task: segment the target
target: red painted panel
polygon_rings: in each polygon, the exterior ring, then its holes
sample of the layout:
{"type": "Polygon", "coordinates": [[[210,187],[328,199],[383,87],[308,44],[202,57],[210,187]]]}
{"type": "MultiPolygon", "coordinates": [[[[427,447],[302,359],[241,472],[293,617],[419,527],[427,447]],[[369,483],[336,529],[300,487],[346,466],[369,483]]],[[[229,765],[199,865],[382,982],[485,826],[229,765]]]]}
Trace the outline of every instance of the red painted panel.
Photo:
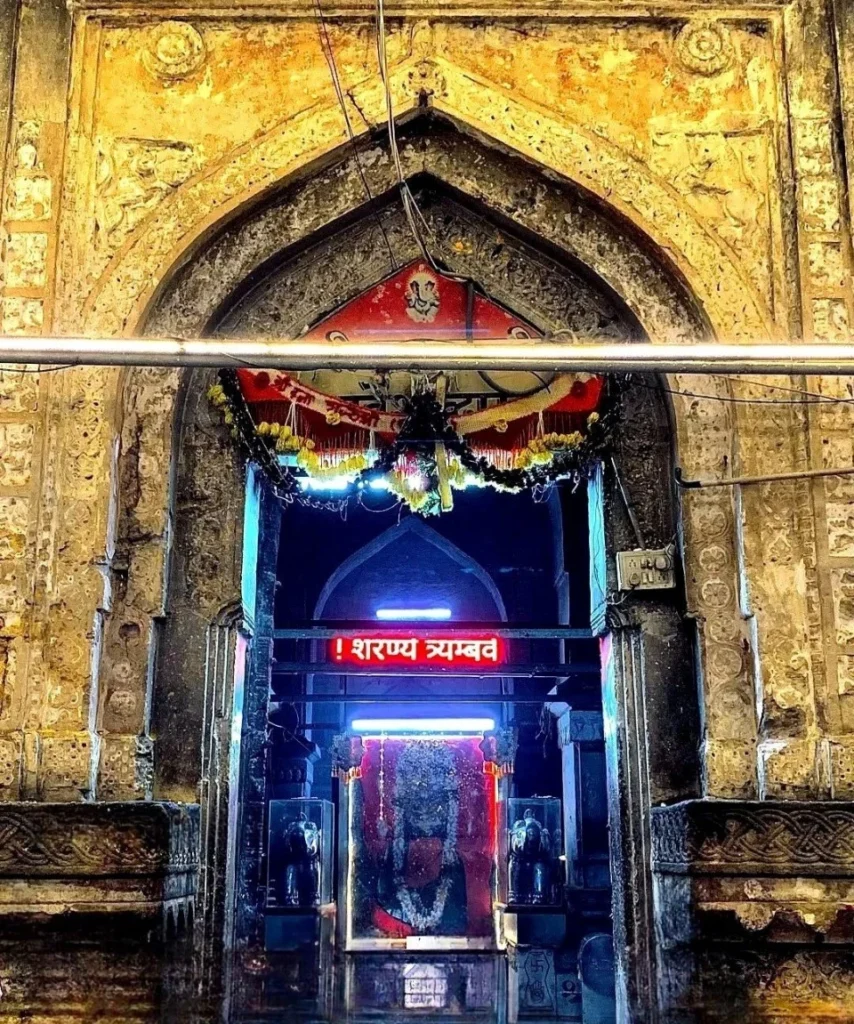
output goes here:
{"type": "MultiPolygon", "coordinates": [[[[469,289],[467,284],[432,270],[426,262],[416,261],[354,299],[314,327],[307,335],[308,339],[327,338],[337,333],[351,340],[372,338],[378,335],[397,335],[410,339],[440,339],[465,337],[468,314],[469,289]]],[[[507,337],[518,330],[521,337],[538,337],[539,332],[491,300],[474,292],[471,321],[471,336],[478,339],[507,337]]]]}

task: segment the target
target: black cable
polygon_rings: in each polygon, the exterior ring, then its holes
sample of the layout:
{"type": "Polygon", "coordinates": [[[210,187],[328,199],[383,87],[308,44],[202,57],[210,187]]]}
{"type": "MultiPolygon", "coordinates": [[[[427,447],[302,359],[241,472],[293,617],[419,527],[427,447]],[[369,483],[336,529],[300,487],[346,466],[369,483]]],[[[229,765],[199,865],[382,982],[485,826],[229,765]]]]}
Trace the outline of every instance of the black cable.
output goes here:
{"type": "Polygon", "coordinates": [[[709,376],[735,383],[735,382],[764,388],[770,390],[776,390],[788,393],[797,394],[818,399],[822,402],[845,404],[854,404],[854,398],[841,398],[834,396],[799,388],[767,383],[761,381],[749,380],[729,375],[710,373],[709,376]]]}
{"type": "MultiPolygon", "coordinates": [[[[341,85],[333,50],[320,0],[315,0],[315,7],[317,15],[322,48],[330,73],[336,95],[344,117],[347,132],[351,144],[358,173],[369,202],[373,203],[374,197],[361,161],[358,145],[347,108],[344,93],[341,85]]],[[[378,212],[374,210],[373,215],[388,251],[392,270],[397,270],[398,265],[389,238],[378,212]]]]}
{"type": "Polygon", "coordinates": [[[10,364],[0,364],[0,373],[9,374],[17,373],[22,374],[36,374],[61,371],[80,367],[86,364],[78,363],[70,364],[37,366],[32,368],[10,364]]]}
{"type": "MultiPolygon", "coordinates": [[[[689,397],[703,400],[716,401],[732,404],[763,405],[780,405],[797,406],[826,404],[823,398],[818,400],[802,399],[764,399],[742,398],[730,396],[714,395],[670,388],[660,382],[648,383],[633,376],[633,383],[651,389],[682,397],[689,397]]],[[[842,404],[849,404],[849,400],[837,399],[827,396],[828,401],[836,401],[842,404]]]]}

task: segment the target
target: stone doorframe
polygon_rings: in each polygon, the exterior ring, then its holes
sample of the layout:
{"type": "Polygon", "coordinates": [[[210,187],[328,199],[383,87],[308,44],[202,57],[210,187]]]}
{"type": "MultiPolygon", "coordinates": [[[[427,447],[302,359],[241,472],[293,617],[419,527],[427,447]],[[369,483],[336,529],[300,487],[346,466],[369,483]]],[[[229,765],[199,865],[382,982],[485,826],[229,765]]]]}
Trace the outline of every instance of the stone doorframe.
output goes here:
{"type": "MultiPolygon", "coordinates": [[[[137,666],[157,738],[155,798],[189,800],[202,793],[203,821],[232,823],[230,852],[262,843],[258,783],[263,777],[263,726],[258,699],[269,660],[270,609],[256,609],[227,642],[239,645],[238,631],[248,636],[247,674],[243,745],[239,755],[221,721],[232,719],[233,693],[223,688],[213,715],[203,715],[201,698],[210,669],[210,629],[222,631],[223,610],[252,601],[241,581],[244,481],[234,450],[205,405],[208,374],[131,371],[124,378],[119,547],[129,584],[119,593],[107,630],[103,664],[125,653],[129,623],[159,649],[156,674],[137,666]],[[149,479],[144,472],[150,452],[165,444],[174,453],[172,478],[149,479]],[[241,792],[254,791],[240,822],[229,818],[228,794],[242,766],[241,792]],[[161,529],[140,529],[140,503],[164,510],[161,529]],[[205,775],[194,751],[208,750],[205,775]]],[[[656,982],[650,842],[650,808],[707,793],[753,796],[756,728],[747,641],[737,602],[735,533],[732,496],[723,489],[683,504],[681,525],[687,599],[614,600],[609,611],[604,695],[609,759],[618,985],[625,1020],[649,1020],[656,982]],[[695,661],[685,612],[699,623],[699,658],[695,661]]],[[[696,338],[714,331],[675,267],[636,227],[588,193],[451,126],[425,117],[408,125],[403,155],[406,172],[482,226],[475,245],[459,247],[452,231],[438,241],[450,268],[479,280],[498,298],[544,328],[567,326],[567,297],[585,281],[623,313],[624,329],[655,338],[696,338]]],[[[336,228],[353,242],[375,281],[384,275],[375,217],[387,220],[393,245],[407,249],[406,231],[396,230],[388,158],[372,160],[368,172],[374,196],[386,197],[366,207],[358,171],[349,149],[306,178],[290,184],[270,202],[225,225],[162,288],[143,325],[147,333],[192,335],[216,332],[274,270],[298,299],[293,323],[309,323],[349,298],[356,284],[334,269],[334,245],[310,248],[336,228]]],[[[663,545],[681,536],[672,478],[674,433],[687,471],[721,474],[733,447],[728,405],[667,407],[660,392],[639,386],[630,392],[616,460],[649,546],[663,545]]],[[[609,593],[614,593],[613,552],[637,545],[609,466],[605,468],[601,505],[609,593]]],[[[262,493],[259,510],[264,536],[254,569],[269,574],[278,512],[262,493]]],[[[202,861],[222,860],[222,827],[203,828],[202,861]]],[[[258,876],[236,881],[243,900],[257,906],[258,876]]],[[[235,923],[241,942],[258,936],[252,914],[235,923]]],[[[113,725],[105,714],[100,721],[107,750],[113,725]]],[[[233,922],[224,889],[219,894],[224,921],[233,922]]],[[[703,383],[710,393],[727,393],[718,381],[703,383]]]]}

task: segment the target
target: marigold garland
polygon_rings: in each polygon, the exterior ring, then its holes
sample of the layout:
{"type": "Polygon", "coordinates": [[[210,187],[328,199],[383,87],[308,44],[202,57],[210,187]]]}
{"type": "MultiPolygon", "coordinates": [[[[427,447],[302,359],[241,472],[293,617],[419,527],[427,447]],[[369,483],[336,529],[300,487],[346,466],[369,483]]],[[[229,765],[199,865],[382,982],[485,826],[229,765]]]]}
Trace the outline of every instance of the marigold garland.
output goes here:
{"type": "Polygon", "coordinates": [[[299,436],[288,424],[262,422],[255,424],[233,371],[220,371],[220,383],[213,385],[207,393],[211,403],[221,409],[224,421],[252,458],[269,474],[280,493],[291,494],[299,487],[290,469],[282,464],[277,455],[292,454],[297,467],[308,477],[318,480],[342,478],[348,482],[350,494],[379,480],[414,512],[425,515],[441,512],[439,472],[435,447],[443,444],[445,451],[444,481],[458,491],[473,482],[514,493],[564,479],[587,476],[608,446],[619,407],[618,397],[625,381],[608,379],[602,411],[588,414],[585,431],[536,435],[515,456],[512,469],[501,469],[473,450],[467,439],[457,434],[447,414],[430,391],[417,392],[406,402],[406,419],[394,442],[378,451],[356,453],[337,458],[318,452],[312,439],[299,436]]]}

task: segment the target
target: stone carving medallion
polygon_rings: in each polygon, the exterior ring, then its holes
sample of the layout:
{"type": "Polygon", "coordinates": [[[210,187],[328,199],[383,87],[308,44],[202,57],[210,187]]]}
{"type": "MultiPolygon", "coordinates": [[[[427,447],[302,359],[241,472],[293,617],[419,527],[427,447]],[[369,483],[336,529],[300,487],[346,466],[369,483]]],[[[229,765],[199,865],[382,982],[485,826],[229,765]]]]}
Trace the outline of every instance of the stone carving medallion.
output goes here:
{"type": "Polygon", "coordinates": [[[168,81],[177,81],[188,77],[200,68],[205,59],[206,53],[202,36],[193,26],[185,22],[175,21],[168,21],[156,27],[149,36],[149,44],[142,54],[143,63],[147,70],[155,76],[168,81]]]}
{"type": "Polygon", "coordinates": [[[726,28],[717,22],[705,21],[687,23],[678,34],[676,42],[676,55],[681,65],[688,71],[707,76],[713,76],[728,70],[733,63],[734,52],[730,36],[726,28]]]}

